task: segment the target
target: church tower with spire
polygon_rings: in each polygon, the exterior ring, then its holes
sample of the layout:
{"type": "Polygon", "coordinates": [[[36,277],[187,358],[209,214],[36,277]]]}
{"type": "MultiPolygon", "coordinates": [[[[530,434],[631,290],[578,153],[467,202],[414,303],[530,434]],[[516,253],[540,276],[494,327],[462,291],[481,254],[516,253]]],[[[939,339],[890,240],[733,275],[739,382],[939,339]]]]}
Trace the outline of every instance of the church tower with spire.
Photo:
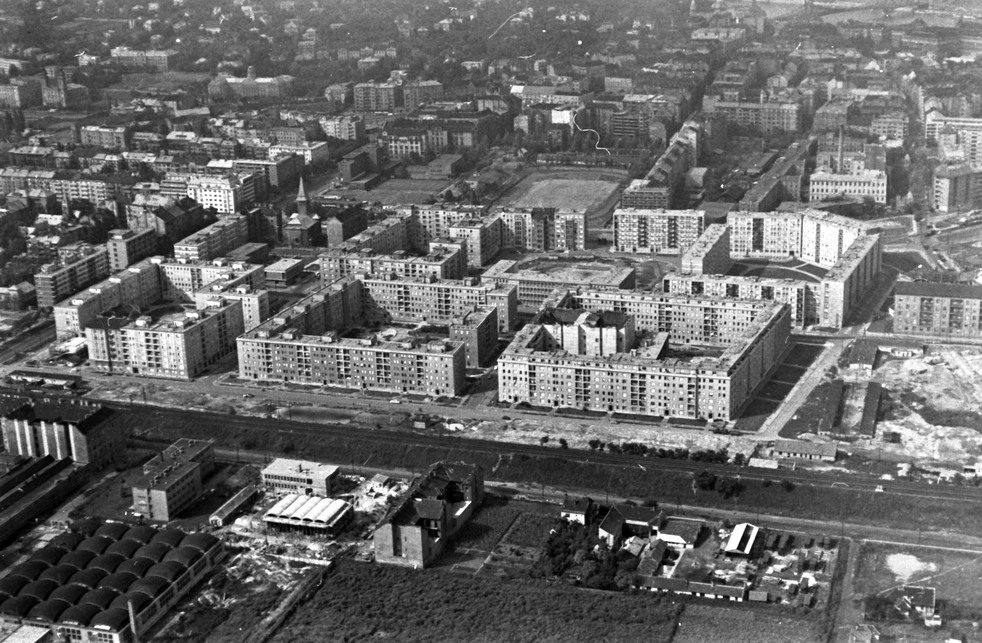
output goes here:
{"type": "Polygon", "coordinates": [[[298,192],[295,203],[296,203],[297,213],[300,215],[308,215],[308,203],[309,203],[306,191],[304,185],[303,179],[301,176],[298,188],[298,192]]]}

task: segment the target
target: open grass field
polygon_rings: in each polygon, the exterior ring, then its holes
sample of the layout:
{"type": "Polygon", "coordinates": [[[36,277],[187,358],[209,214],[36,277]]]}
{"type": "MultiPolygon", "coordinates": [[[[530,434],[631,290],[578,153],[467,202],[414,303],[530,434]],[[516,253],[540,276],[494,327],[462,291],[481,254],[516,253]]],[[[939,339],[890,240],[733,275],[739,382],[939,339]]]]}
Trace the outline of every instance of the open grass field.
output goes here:
{"type": "Polygon", "coordinates": [[[978,620],[982,617],[982,595],[978,592],[982,570],[982,554],[947,551],[930,548],[864,543],[860,549],[856,572],[853,579],[855,596],[865,596],[886,591],[903,583],[910,585],[921,585],[935,588],[943,617],[947,620],[954,619],[965,619],[978,620]]]}
{"type": "Polygon", "coordinates": [[[547,642],[582,641],[588,632],[590,641],[644,641],[655,643],[670,641],[681,608],[666,597],[593,592],[534,581],[501,580],[488,576],[474,577],[428,569],[418,570],[341,560],[314,596],[299,607],[270,641],[274,643],[292,643],[328,640],[342,642],[375,639],[390,641],[547,642]]]}
{"type": "Polygon", "coordinates": [[[454,542],[454,547],[477,550],[487,553],[491,551],[522,512],[513,506],[509,506],[509,499],[498,496],[487,495],[480,509],[455,537],[454,542]]]}
{"type": "Polygon", "coordinates": [[[690,605],[686,609],[672,643],[730,643],[748,641],[756,643],[817,643],[823,640],[816,622],[784,615],[775,615],[748,608],[738,609],[725,608],[718,605],[690,605]]]}

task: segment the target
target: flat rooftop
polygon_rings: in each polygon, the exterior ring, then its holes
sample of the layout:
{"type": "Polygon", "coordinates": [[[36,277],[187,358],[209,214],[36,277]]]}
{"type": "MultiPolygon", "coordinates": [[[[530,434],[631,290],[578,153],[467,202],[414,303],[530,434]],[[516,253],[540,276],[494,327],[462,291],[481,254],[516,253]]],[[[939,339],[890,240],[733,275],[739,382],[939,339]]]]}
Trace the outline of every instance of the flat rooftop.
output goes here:
{"type": "Polygon", "coordinates": [[[542,257],[524,261],[501,260],[490,267],[483,275],[487,278],[513,278],[530,281],[552,281],[580,285],[607,285],[618,286],[633,276],[635,269],[604,261],[587,259],[542,257]]]}

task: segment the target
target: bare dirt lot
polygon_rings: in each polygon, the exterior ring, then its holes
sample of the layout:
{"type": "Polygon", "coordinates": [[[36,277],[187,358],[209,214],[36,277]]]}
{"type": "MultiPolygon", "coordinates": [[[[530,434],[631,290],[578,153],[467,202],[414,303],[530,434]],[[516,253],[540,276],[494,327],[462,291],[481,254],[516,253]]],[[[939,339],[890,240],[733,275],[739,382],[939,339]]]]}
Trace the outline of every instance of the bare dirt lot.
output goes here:
{"type": "Polygon", "coordinates": [[[982,412],[982,348],[948,347],[931,346],[926,355],[904,359],[888,359],[875,370],[872,379],[882,384],[889,393],[889,401],[884,404],[885,413],[877,428],[877,433],[892,432],[899,435],[899,443],[882,443],[883,452],[899,456],[916,457],[919,464],[951,469],[951,473],[960,472],[963,464],[972,462],[982,454],[982,412]]]}
{"type": "Polygon", "coordinates": [[[621,185],[627,178],[627,172],[611,169],[586,169],[564,168],[560,169],[543,169],[534,171],[500,199],[497,204],[515,207],[548,207],[586,210],[590,227],[605,226],[619,196],[621,185]]]}

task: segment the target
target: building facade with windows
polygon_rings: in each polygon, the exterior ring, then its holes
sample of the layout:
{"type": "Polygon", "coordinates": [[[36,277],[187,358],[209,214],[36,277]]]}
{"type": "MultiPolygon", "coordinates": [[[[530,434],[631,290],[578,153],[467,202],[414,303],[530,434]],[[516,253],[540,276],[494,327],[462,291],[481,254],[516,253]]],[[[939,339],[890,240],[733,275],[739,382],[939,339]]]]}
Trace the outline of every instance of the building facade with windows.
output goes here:
{"type": "Polygon", "coordinates": [[[893,328],[895,333],[919,334],[943,336],[964,336],[975,337],[982,336],[982,286],[920,282],[897,282],[894,291],[894,317],[893,328]]]}

